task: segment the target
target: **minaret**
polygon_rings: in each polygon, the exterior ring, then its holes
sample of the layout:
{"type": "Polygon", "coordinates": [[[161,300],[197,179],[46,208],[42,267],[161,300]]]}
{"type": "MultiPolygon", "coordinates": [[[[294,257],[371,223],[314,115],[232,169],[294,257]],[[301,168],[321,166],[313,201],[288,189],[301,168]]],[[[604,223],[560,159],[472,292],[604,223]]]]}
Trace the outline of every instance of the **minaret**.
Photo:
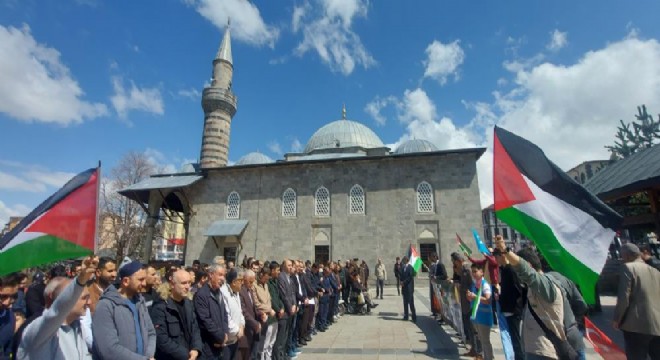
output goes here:
{"type": "Polygon", "coordinates": [[[227,165],[230,135],[231,121],[237,110],[237,99],[232,90],[232,83],[233,69],[230,32],[230,26],[229,21],[219,49],[213,63],[213,71],[211,85],[203,89],[202,105],[205,116],[200,161],[200,165],[202,169],[218,167],[223,167],[227,165]]]}

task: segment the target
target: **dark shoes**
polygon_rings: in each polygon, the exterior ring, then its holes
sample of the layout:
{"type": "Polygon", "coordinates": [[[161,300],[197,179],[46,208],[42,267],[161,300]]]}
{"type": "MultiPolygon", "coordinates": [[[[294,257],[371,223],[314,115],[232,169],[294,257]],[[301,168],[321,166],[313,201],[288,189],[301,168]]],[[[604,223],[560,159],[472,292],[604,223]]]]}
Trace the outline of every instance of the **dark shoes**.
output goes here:
{"type": "Polygon", "coordinates": [[[371,308],[375,308],[378,307],[379,304],[373,303],[371,306],[371,308]]]}

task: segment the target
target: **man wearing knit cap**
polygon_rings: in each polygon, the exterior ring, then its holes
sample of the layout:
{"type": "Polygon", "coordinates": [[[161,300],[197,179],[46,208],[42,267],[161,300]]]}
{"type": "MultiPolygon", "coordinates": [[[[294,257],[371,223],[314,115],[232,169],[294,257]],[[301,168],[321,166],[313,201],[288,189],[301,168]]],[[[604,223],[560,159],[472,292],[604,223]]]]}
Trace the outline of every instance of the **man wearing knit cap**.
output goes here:
{"type": "Polygon", "coordinates": [[[621,255],[625,263],[622,267],[622,272],[619,278],[618,296],[614,314],[613,327],[623,331],[627,360],[644,359],[648,356],[652,359],[660,359],[660,304],[657,300],[657,296],[660,292],[660,272],[647,264],[641,259],[641,252],[637,246],[631,243],[627,243],[621,247],[621,255]]]}
{"type": "Polygon", "coordinates": [[[94,314],[92,327],[94,339],[94,354],[96,359],[116,360],[121,359],[134,360],[153,359],[156,347],[156,333],[147,309],[144,299],[140,293],[144,290],[146,279],[146,272],[142,264],[138,261],[133,261],[122,266],[118,274],[119,282],[117,286],[111,285],[104,293],[98,303],[94,314]]]}

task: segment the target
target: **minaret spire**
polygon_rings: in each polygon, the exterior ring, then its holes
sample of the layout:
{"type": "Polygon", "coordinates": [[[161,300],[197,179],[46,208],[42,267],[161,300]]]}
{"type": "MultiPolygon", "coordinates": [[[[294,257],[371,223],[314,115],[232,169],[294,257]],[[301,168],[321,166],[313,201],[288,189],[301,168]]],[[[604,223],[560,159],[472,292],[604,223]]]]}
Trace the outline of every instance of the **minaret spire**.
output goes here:
{"type": "Polygon", "coordinates": [[[219,49],[216,55],[215,60],[223,60],[233,65],[232,53],[231,44],[231,36],[230,32],[231,24],[230,18],[229,17],[223,38],[219,49]]]}
{"type": "Polygon", "coordinates": [[[347,119],[346,114],[346,107],[344,102],[342,110],[342,119],[345,120],[347,119]]]}
{"type": "Polygon", "coordinates": [[[213,62],[212,80],[210,86],[205,88],[202,95],[202,105],[205,117],[200,161],[201,169],[227,166],[231,122],[237,110],[237,99],[232,90],[233,62],[231,48],[230,22],[229,20],[221,44],[213,62]]]}

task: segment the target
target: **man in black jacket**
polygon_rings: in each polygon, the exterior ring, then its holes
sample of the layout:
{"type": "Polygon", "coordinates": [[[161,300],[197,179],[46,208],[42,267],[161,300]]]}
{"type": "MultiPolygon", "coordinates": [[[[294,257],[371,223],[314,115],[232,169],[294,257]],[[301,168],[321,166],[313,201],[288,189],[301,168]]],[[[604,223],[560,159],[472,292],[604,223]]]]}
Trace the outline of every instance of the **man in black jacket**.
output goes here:
{"type": "Polygon", "coordinates": [[[404,256],[402,260],[401,276],[400,278],[402,287],[402,291],[404,308],[404,316],[403,320],[408,320],[409,310],[412,317],[412,321],[416,323],[416,314],[414,302],[414,272],[412,267],[409,263],[409,258],[404,256]]]}
{"type": "Polygon", "coordinates": [[[396,258],[393,270],[396,280],[396,286],[398,295],[401,295],[400,290],[400,284],[401,268],[402,266],[400,261],[400,257],[396,257],[396,258]]]}
{"type": "Polygon", "coordinates": [[[522,320],[522,316],[526,301],[526,290],[523,286],[515,273],[504,257],[497,253],[495,255],[500,267],[499,271],[500,277],[500,288],[499,301],[502,312],[506,319],[516,360],[521,360],[525,359],[525,354],[522,345],[522,341],[520,328],[522,320]]]}
{"type": "Polygon", "coordinates": [[[209,269],[209,282],[197,291],[193,300],[195,307],[195,311],[200,330],[203,347],[202,352],[204,359],[218,359],[221,355],[229,334],[228,317],[224,301],[220,293],[220,288],[225,282],[226,269],[224,265],[212,264],[209,269]]]}
{"type": "Polygon", "coordinates": [[[157,341],[155,357],[160,360],[194,360],[198,358],[203,348],[200,332],[192,301],[187,298],[192,283],[190,275],[186,270],[178,270],[172,274],[169,280],[171,291],[170,297],[161,301],[156,299],[150,313],[157,334],[157,341]]]}
{"type": "Polygon", "coordinates": [[[287,355],[290,358],[295,358],[299,352],[298,352],[286,342],[291,338],[291,333],[293,328],[293,324],[297,310],[296,289],[294,289],[294,284],[291,278],[293,271],[293,265],[291,260],[286,259],[281,263],[280,273],[278,277],[278,285],[280,297],[284,305],[285,310],[286,326],[281,333],[278,329],[276,344],[276,346],[281,355],[280,359],[287,355]]]}

